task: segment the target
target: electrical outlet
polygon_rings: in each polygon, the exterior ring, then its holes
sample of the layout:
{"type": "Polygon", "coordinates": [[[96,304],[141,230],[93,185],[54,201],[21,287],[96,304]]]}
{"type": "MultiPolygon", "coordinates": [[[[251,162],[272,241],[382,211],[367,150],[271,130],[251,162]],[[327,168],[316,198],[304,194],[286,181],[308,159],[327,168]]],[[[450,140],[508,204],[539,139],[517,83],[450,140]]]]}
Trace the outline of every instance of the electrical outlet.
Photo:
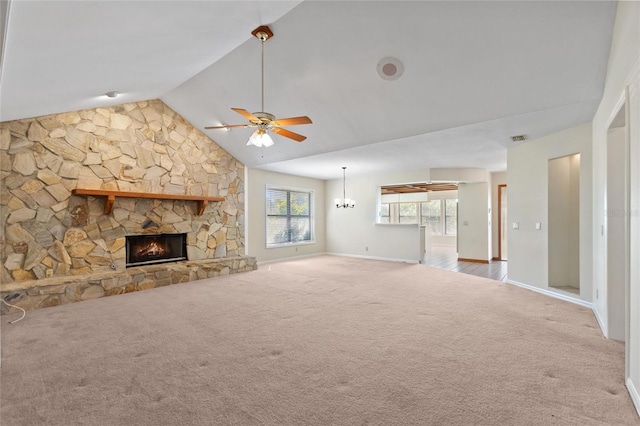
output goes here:
{"type": "Polygon", "coordinates": [[[513,222],[512,225],[512,229],[515,230],[519,230],[519,222],[513,222]]]}
{"type": "Polygon", "coordinates": [[[48,277],[52,277],[54,273],[54,270],[52,269],[46,269],[45,272],[45,276],[48,277]]]}

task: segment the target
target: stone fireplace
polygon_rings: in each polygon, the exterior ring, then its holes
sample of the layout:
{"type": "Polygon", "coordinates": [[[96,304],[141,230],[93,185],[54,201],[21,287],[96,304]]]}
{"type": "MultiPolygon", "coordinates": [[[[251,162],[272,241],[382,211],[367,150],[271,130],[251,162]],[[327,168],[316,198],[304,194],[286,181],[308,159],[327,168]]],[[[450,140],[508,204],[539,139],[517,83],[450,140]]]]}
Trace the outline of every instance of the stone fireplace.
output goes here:
{"type": "Polygon", "coordinates": [[[0,123],[0,244],[0,297],[27,310],[231,273],[256,269],[255,259],[244,256],[244,166],[201,132],[159,100],[153,100],[0,123]],[[184,239],[182,247],[186,252],[174,257],[187,259],[172,263],[131,264],[127,255],[127,236],[181,234],[184,239]],[[117,197],[92,195],[90,190],[121,194],[117,197]]]}
{"type": "Polygon", "coordinates": [[[163,234],[141,235],[132,235],[126,236],[126,268],[131,267],[174,262],[187,260],[186,239],[186,233],[178,234],[163,234]]]}

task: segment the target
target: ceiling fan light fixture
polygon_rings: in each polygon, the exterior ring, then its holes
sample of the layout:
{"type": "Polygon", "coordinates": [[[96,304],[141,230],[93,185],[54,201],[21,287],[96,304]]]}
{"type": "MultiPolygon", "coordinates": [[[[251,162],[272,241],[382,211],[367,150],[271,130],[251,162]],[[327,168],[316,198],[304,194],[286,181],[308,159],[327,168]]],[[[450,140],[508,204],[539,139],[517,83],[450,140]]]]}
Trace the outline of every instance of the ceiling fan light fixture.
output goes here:
{"type": "Polygon", "coordinates": [[[266,26],[261,26],[252,31],[252,35],[261,41],[262,52],[261,57],[261,111],[251,113],[243,108],[230,108],[248,120],[248,124],[240,124],[213,126],[205,126],[204,129],[224,129],[228,131],[232,128],[240,128],[253,127],[257,129],[248,140],[247,145],[252,145],[260,147],[269,147],[275,144],[267,133],[271,132],[302,143],[307,137],[283,128],[289,126],[307,124],[312,124],[311,118],[304,116],[293,117],[276,119],[275,115],[264,111],[264,42],[273,36],[273,32],[266,26]]]}
{"type": "Polygon", "coordinates": [[[253,145],[257,147],[269,147],[275,144],[266,131],[258,129],[253,132],[246,145],[253,145]]]}

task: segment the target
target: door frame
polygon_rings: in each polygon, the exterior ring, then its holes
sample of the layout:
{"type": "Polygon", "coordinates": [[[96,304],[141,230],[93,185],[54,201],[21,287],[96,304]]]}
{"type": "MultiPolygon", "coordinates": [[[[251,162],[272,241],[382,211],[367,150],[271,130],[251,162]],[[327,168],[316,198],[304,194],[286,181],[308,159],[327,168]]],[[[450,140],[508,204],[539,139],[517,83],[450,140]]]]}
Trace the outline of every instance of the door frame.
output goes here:
{"type": "MultiPolygon", "coordinates": [[[[623,212],[624,218],[624,238],[621,243],[624,251],[623,259],[624,263],[624,277],[623,288],[625,313],[624,318],[625,366],[625,381],[629,376],[630,363],[629,354],[630,328],[630,313],[631,259],[630,255],[631,245],[631,226],[630,215],[631,189],[631,160],[630,107],[629,86],[625,86],[622,94],[616,103],[606,125],[607,134],[605,152],[608,153],[609,141],[609,131],[615,127],[614,122],[621,114],[624,119],[624,165],[623,176],[624,186],[623,190],[624,202],[623,212]]],[[[608,212],[609,208],[606,194],[608,183],[608,164],[605,162],[605,194],[604,203],[606,212],[604,226],[605,231],[604,248],[604,288],[606,295],[607,338],[611,338],[610,310],[614,308],[608,296],[611,289],[611,285],[609,277],[609,270],[611,266],[609,260],[609,223],[608,212]]]]}

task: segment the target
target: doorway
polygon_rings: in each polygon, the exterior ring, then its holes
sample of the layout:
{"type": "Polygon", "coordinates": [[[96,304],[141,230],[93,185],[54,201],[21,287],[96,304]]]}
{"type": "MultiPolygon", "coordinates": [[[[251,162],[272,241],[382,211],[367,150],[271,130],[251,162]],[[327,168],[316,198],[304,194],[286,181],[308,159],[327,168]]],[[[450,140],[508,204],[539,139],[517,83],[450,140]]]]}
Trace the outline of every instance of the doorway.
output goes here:
{"type": "Polygon", "coordinates": [[[498,232],[498,246],[499,260],[504,261],[508,261],[507,226],[508,222],[507,209],[507,184],[500,184],[498,187],[498,225],[499,223],[498,232]]]}
{"type": "Polygon", "coordinates": [[[606,173],[607,180],[606,187],[606,284],[608,337],[620,341],[626,341],[625,327],[626,321],[626,294],[628,286],[629,268],[629,242],[628,237],[629,221],[628,208],[629,204],[628,185],[628,144],[626,138],[625,106],[623,104],[611,124],[607,132],[606,173]]]}

